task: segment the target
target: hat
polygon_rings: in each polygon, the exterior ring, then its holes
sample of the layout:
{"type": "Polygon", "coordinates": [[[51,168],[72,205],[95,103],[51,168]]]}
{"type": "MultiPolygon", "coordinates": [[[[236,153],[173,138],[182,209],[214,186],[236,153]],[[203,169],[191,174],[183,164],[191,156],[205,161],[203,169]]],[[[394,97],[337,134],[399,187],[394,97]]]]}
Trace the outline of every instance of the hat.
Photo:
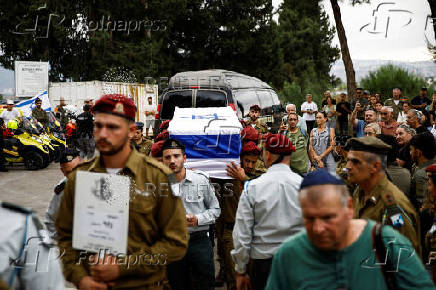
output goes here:
{"type": "Polygon", "coordinates": [[[123,95],[119,94],[107,94],[109,95],[104,95],[99,99],[91,109],[91,113],[106,113],[115,115],[126,118],[126,119],[134,121],[136,112],[136,108],[135,105],[131,99],[123,95]]]}
{"type": "Polygon", "coordinates": [[[391,150],[392,147],[381,140],[375,137],[371,136],[365,136],[367,137],[353,138],[349,139],[345,147],[347,151],[353,150],[354,151],[361,151],[373,153],[386,155],[389,150],[391,150]]]}
{"type": "Polygon", "coordinates": [[[37,102],[42,102],[42,101],[38,96],[35,100],[35,104],[37,102]]]}
{"type": "Polygon", "coordinates": [[[60,156],[59,163],[62,164],[70,162],[80,155],[78,150],[74,148],[66,148],[65,151],[62,152],[60,156]]]}
{"type": "Polygon", "coordinates": [[[425,171],[431,173],[431,174],[435,174],[436,172],[436,164],[432,164],[432,165],[427,166],[425,171]]]}
{"type": "Polygon", "coordinates": [[[7,101],[7,105],[14,105],[14,101],[9,99],[7,101]]]}
{"type": "Polygon", "coordinates": [[[345,185],[343,181],[340,179],[330,174],[327,170],[323,169],[318,169],[316,170],[311,172],[306,175],[303,180],[300,186],[300,190],[310,186],[321,185],[345,185]]]}
{"type": "Polygon", "coordinates": [[[144,125],[144,123],[142,122],[135,122],[135,125],[137,130],[141,130],[142,132],[144,125]]]}
{"type": "Polygon", "coordinates": [[[156,142],[152,144],[151,151],[151,156],[155,158],[162,157],[162,146],[164,143],[163,139],[162,141],[156,142]]]}
{"type": "Polygon", "coordinates": [[[166,130],[164,130],[164,131],[157,135],[157,136],[154,141],[156,142],[160,141],[164,141],[169,138],[169,132],[166,130]]]}
{"type": "Polygon", "coordinates": [[[239,155],[245,155],[249,154],[250,155],[254,155],[259,156],[261,152],[260,148],[253,142],[251,141],[247,141],[249,142],[245,143],[241,150],[241,154],[239,155]]]}
{"type": "Polygon", "coordinates": [[[241,139],[244,141],[251,141],[257,143],[261,137],[261,134],[255,129],[251,126],[247,126],[241,130],[241,139]]]}
{"type": "Polygon", "coordinates": [[[259,111],[262,109],[258,106],[260,105],[255,104],[251,106],[250,106],[249,110],[252,111],[250,110],[259,111]]]}
{"type": "Polygon", "coordinates": [[[275,154],[284,155],[289,155],[293,152],[295,152],[295,149],[291,142],[289,138],[284,135],[278,134],[270,134],[266,139],[264,148],[271,153],[275,154]]]}
{"type": "Polygon", "coordinates": [[[183,151],[185,150],[185,146],[179,141],[175,139],[170,138],[170,139],[165,140],[162,146],[162,152],[163,150],[172,149],[180,149],[183,151]]]}
{"type": "Polygon", "coordinates": [[[166,120],[162,122],[159,127],[159,131],[162,132],[164,130],[168,129],[170,121],[171,120],[166,120]]]}

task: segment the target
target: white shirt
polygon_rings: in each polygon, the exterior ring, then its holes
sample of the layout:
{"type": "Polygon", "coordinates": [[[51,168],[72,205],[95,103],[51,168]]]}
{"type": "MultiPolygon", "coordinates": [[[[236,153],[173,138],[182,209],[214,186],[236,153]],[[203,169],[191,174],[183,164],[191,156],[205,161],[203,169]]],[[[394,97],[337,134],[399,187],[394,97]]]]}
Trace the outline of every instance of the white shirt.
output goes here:
{"type": "MultiPolygon", "coordinates": [[[[313,102],[309,103],[306,100],[301,106],[301,111],[305,111],[310,110],[313,112],[319,111],[318,110],[318,108],[315,102],[311,101],[313,102]]],[[[307,121],[314,121],[315,119],[315,114],[313,114],[303,113],[303,119],[307,121]]]]}
{"type": "Polygon", "coordinates": [[[400,101],[401,100],[393,100],[396,106],[397,105],[398,105],[400,101]]]}
{"type": "Polygon", "coordinates": [[[7,124],[9,121],[18,117],[21,117],[20,113],[16,108],[12,108],[11,112],[6,109],[0,114],[0,118],[2,118],[3,119],[5,124],[7,124]]]}
{"type": "Polygon", "coordinates": [[[302,179],[299,175],[293,172],[287,164],[279,163],[271,166],[266,173],[251,181],[246,182],[240,198],[236,215],[233,236],[234,250],[230,251],[235,265],[235,270],[240,273],[245,273],[250,258],[255,259],[267,259],[272,257],[284,241],[304,228],[303,224],[300,204],[298,198],[299,189],[302,179]]]}
{"type": "MultiPolygon", "coordinates": [[[[144,110],[149,112],[153,111],[156,112],[157,108],[155,105],[147,105],[149,104],[145,105],[144,110]]],[[[146,115],[145,119],[148,120],[154,120],[155,118],[155,114],[151,114],[153,115],[146,115]]]]}

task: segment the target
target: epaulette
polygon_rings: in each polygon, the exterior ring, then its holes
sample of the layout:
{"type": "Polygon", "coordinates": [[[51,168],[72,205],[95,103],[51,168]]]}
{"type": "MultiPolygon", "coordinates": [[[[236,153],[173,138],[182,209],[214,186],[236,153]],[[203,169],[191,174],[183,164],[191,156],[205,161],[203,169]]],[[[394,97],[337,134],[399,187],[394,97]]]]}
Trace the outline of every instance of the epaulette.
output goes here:
{"type": "Polygon", "coordinates": [[[381,197],[385,205],[389,207],[389,206],[393,206],[396,205],[395,199],[394,198],[392,194],[393,193],[387,192],[389,193],[383,193],[382,192],[381,197]]]}
{"type": "Polygon", "coordinates": [[[25,214],[32,214],[34,210],[27,208],[11,203],[7,202],[2,202],[1,205],[4,208],[17,212],[25,214]]]}
{"type": "Polygon", "coordinates": [[[172,170],[168,167],[166,166],[162,163],[158,161],[154,158],[147,156],[143,155],[146,163],[160,170],[165,174],[168,175],[173,174],[172,170]]]}

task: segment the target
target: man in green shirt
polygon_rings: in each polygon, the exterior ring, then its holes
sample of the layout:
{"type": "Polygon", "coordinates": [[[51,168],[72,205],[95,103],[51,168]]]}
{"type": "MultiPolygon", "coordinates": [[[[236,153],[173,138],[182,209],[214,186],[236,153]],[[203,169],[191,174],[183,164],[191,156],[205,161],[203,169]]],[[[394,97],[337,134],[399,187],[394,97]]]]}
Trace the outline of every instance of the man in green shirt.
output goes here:
{"type": "MultiPolygon", "coordinates": [[[[270,290],[291,289],[389,289],[384,278],[380,264],[385,269],[385,264],[381,262],[385,257],[376,258],[372,238],[372,232],[375,222],[361,219],[353,219],[353,201],[344,183],[324,170],[318,170],[308,174],[301,184],[299,198],[306,230],[293,236],[281,246],[274,256],[271,270],[266,289],[270,290]]],[[[386,276],[392,277],[393,289],[435,289],[431,279],[409,241],[397,231],[389,226],[382,226],[382,239],[387,257],[393,266],[395,270],[386,276]]]]}
{"type": "Polygon", "coordinates": [[[291,159],[290,168],[295,172],[299,174],[304,174],[308,172],[308,168],[309,160],[307,150],[307,140],[306,136],[302,133],[301,129],[297,127],[298,121],[298,115],[295,113],[289,113],[287,118],[288,122],[288,126],[281,126],[282,131],[291,141],[295,148],[295,152],[291,155],[291,159]]]}
{"type": "Polygon", "coordinates": [[[41,108],[42,104],[42,100],[40,98],[36,98],[35,100],[35,104],[36,106],[32,111],[32,117],[34,117],[37,121],[41,123],[45,126],[46,125],[48,121],[48,117],[46,111],[45,111],[41,108]]]}

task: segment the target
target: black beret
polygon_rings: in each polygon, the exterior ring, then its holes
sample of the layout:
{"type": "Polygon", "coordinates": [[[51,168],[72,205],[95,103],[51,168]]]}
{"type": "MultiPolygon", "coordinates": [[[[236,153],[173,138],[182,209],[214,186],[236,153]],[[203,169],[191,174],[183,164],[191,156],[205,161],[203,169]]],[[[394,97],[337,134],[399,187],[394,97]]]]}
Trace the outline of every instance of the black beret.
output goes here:
{"type": "Polygon", "coordinates": [[[300,186],[300,190],[310,186],[321,185],[344,185],[344,182],[340,179],[330,174],[327,170],[323,169],[318,169],[316,170],[311,172],[306,175],[303,180],[300,186]]]}
{"type": "Polygon", "coordinates": [[[75,159],[75,158],[79,156],[79,152],[77,149],[73,148],[67,148],[66,150],[61,153],[59,161],[61,165],[62,164],[70,162],[75,159]]]}
{"type": "Polygon", "coordinates": [[[181,149],[183,151],[185,150],[185,146],[179,141],[175,139],[170,138],[170,139],[165,140],[165,141],[162,146],[162,151],[166,150],[167,149],[181,149]]]}

